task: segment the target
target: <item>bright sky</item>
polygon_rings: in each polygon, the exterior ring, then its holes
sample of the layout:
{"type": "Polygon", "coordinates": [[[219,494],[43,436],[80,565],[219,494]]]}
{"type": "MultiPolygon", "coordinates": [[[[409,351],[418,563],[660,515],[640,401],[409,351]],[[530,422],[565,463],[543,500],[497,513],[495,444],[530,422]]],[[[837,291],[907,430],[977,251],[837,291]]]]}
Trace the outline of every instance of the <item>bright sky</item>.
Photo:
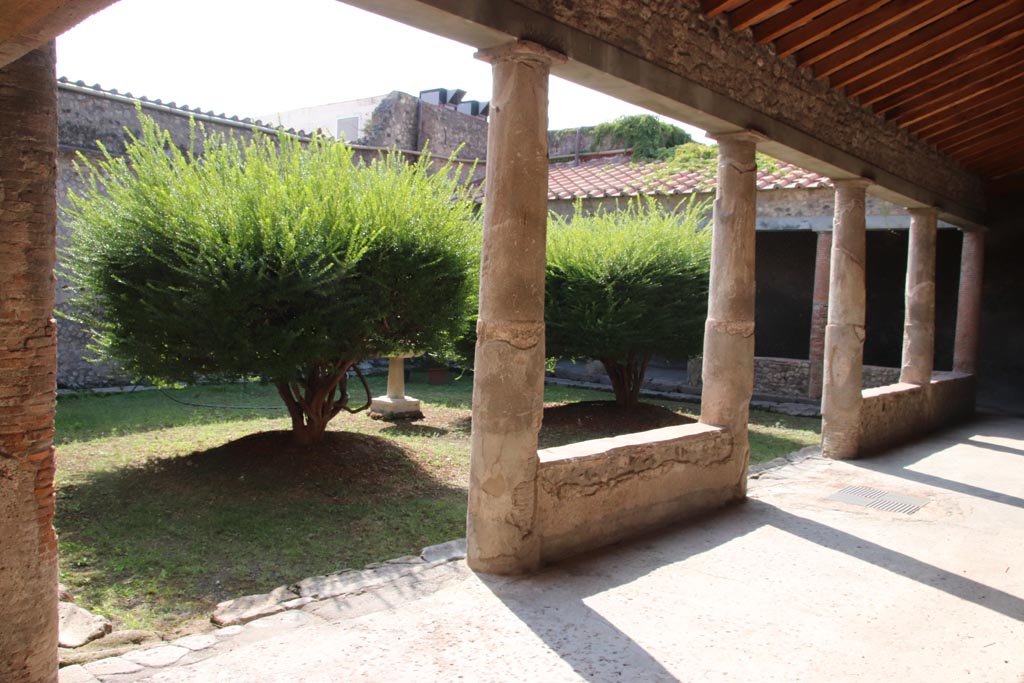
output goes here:
{"type": "MultiPolygon", "coordinates": [[[[464,89],[468,99],[489,100],[491,92],[490,66],[473,58],[473,48],[331,0],[121,0],[58,38],[58,75],[132,94],[243,117],[372,96],[398,90],[413,94],[436,87],[464,89]]],[[[554,77],[551,82],[549,121],[552,129],[598,124],[626,114],[646,113],[643,109],[554,77]]]]}

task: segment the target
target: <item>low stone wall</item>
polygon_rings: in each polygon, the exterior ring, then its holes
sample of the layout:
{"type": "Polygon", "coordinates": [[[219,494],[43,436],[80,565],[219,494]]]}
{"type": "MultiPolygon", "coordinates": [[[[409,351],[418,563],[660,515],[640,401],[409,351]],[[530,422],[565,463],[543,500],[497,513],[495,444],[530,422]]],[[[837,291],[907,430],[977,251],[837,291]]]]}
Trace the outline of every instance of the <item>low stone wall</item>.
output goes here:
{"type": "Polygon", "coordinates": [[[809,380],[809,362],[804,360],[770,357],[756,357],[754,361],[754,392],[759,393],[776,394],[790,396],[807,396],[809,380]]]}
{"type": "Polygon", "coordinates": [[[730,461],[732,437],[722,428],[696,423],[582,442],[539,451],[537,505],[542,561],[548,562],[606,545],[696,514],[719,507],[737,498],[740,480],[746,474],[739,463],[730,461]]]}
{"type": "Polygon", "coordinates": [[[968,417],[974,413],[975,378],[971,374],[945,373],[934,373],[930,385],[918,385],[899,383],[864,390],[861,414],[860,454],[867,455],[893,447],[968,417]]]}

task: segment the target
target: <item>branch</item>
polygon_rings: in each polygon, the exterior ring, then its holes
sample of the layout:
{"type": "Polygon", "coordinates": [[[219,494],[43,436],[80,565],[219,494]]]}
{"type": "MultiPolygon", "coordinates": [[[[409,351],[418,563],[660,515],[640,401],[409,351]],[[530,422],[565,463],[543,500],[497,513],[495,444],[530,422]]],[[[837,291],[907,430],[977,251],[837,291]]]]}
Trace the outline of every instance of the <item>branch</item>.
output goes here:
{"type": "Polygon", "coordinates": [[[367,399],[365,404],[359,408],[355,409],[350,409],[345,401],[341,407],[348,412],[354,414],[368,409],[372,402],[372,396],[371,391],[366,381],[357,364],[353,364],[352,367],[355,371],[357,376],[360,380],[365,390],[367,399]]]}

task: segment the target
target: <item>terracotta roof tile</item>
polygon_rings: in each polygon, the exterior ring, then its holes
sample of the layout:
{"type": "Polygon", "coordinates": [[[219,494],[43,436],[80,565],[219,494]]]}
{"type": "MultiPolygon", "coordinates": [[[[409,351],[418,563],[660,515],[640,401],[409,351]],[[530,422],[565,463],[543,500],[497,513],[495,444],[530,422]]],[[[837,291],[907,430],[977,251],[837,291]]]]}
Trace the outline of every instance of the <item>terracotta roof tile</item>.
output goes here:
{"type": "MultiPolygon", "coordinates": [[[[670,174],[666,171],[664,162],[632,162],[626,157],[611,159],[600,159],[577,165],[570,163],[556,164],[549,166],[549,184],[548,199],[596,198],[634,196],[641,194],[672,195],[714,191],[716,182],[715,169],[685,170],[670,174]]],[[[777,162],[777,168],[758,170],[757,185],[759,190],[824,188],[832,186],[828,178],[784,162],[777,162]]]]}

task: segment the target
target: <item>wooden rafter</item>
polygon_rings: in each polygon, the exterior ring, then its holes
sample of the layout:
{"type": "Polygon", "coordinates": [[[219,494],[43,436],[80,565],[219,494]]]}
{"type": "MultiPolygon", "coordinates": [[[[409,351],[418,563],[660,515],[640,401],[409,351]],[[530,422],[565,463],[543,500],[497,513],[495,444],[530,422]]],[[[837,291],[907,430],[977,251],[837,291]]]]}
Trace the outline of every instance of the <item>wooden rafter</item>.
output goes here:
{"type": "Polygon", "coordinates": [[[820,15],[842,4],[844,0],[797,0],[791,7],[754,26],[753,31],[755,42],[764,44],[774,40],[787,32],[804,25],[820,15]]]}
{"type": "Polygon", "coordinates": [[[972,101],[969,105],[957,110],[946,111],[934,118],[907,126],[908,130],[925,139],[930,136],[956,128],[968,120],[974,121],[976,125],[984,125],[984,119],[991,114],[992,110],[1012,103],[1019,106],[1024,102],[1024,90],[1018,88],[1012,90],[989,93],[972,101]]]}
{"type": "Polygon", "coordinates": [[[747,0],[701,0],[701,5],[702,11],[710,17],[714,17],[726,12],[730,11],[743,4],[747,0]]]}
{"type": "Polygon", "coordinates": [[[901,76],[862,93],[857,97],[862,104],[871,106],[876,113],[884,113],[903,103],[949,87],[957,87],[962,80],[971,80],[991,73],[997,64],[1007,62],[1019,55],[1024,48],[1024,35],[1006,35],[996,41],[986,37],[980,38],[956,53],[951,53],[909,71],[901,76]]]}
{"type": "Polygon", "coordinates": [[[730,26],[736,31],[745,29],[778,13],[793,4],[793,0],[751,0],[729,13],[730,26]]]}
{"type": "Polygon", "coordinates": [[[997,126],[993,126],[985,131],[985,135],[980,135],[972,139],[966,139],[954,145],[945,146],[941,149],[948,154],[954,154],[959,155],[972,151],[992,139],[1004,140],[1014,134],[1020,135],[1019,125],[1014,122],[1010,121],[997,126]]]}
{"type": "Polygon", "coordinates": [[[799,51],[796,56],[798,65],[802,67],[811,66],[823,59],[874,33],[883,29],[919,8],[922,4],[922,0],[894,0],[871,14],[831,33],[826,40],[819,41],[799,51]]]}
{"type": "Polygon", "coordinates": [[[934,22],[941,20],[961,8],[970,4],[971,0],[937,0],[926,5],[920,5],[912,12],[870,34],[864,38],[821,60],[814,67],[814,72],[819,77],[828,76],[841,69],[847,67],[885,47],[895,44],[911,34],[934,22]]]}
{"type": "Polygon", "coordinates": [[[867,14],[875,11],[886,4],[889,0],[852,0],[825,13],[801,27],[781,36],[775,43],[776,53],[780,56],[787,56],[806,46],[818,41],[867,14]]]}
{"type": "Polygon", "coordinates": [[[918,65],[954,51],[963,44],[979,36],[999,28],[1020,18],[1020,14],[1017,0],[979,0],[978,2],[916,32],[900,43],[886,47],[829,76],[832,87],[846,87],[848,94],[855,95],[877,84],[893,79],[918,65]]]}
{"type": "Polygon", "coordinates": [[[966,125],[962,127],[953,129],[944,133],[931,136],[929,140],[934,146],[944,151],[955,149],[960,143],[967,142],[987,135],[990,128],[994,129],[1006,124],[1019,125],[1021,112],[1015,107],[1008,107],[1002,114],[995,110],[986,118],[984,126],[972,126],[966,125]]]}
{"type": "Polygon", "coordinates": [[[1024,141],[1024,132],[1019,127],[1015,127],[1001,135],[993,135],[973,143],[967,150],[961,150],[956,157],[968,163],[976,163],[985,159],[992,161],[1002,156],[1010,156],[1019,153],[1019,149],[1015,149],[1017,143],[1024,141]]]}
{"type": "Polygon", "coordinates": [[[908,130],[926,140],[953,130],[960,130],[984,128],[984,123],[989,117],[1009,111],[1020,111],[1024,106],[1024,95],[1018,95],[998,104],[983,103],[958,110],[956,116],[949,117],[941,121],[930,123],[926,126],[909,126],[908,130]]]}
{"type": "Polygon", "coordinates": [[[995,91],[1007,89],[1024,81],[1024,70],[1020,70],[1020,65],[1010,63],[988,76],[969,83],[965,83],[957,88],[951,87],[931,97],[921,98],[914,102],[909,102],[890,111],[888,117],[902,127],[932,117],[966,102],[976,101],[985,94],[995,91]]]}

